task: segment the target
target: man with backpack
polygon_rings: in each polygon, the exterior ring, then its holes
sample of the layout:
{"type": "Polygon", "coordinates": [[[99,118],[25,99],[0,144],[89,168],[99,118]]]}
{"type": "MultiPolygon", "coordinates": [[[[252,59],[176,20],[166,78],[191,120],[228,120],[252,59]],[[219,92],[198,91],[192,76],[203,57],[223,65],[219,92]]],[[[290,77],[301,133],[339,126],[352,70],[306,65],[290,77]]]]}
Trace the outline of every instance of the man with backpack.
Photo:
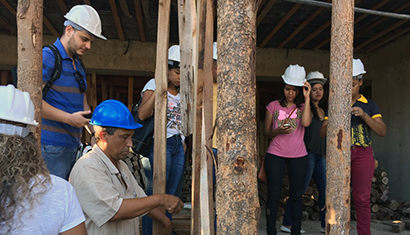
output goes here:
{"type": "MultiPolygon", "coordinates": [[[[77,147],[79,147],[82,128],[87,125],[90,120],[91,111],[85,95],[87,87],[85,69],[79,57],[91,48],[91,43],[97,37],[106,40],[101,34],[101,20],[96,10],[90,6],[86,5],[76,5],[64,16],[65,18],[63,35],[52,45],[47,46],[43,48],[43,81],[44,87],[43,91],[42,114],[42,123],[41,146],[42,156],[45,160],[50,173],[61,177],[67,180],[72,167],[75,163],[77,147]]],[[[93,129],[89,125],[89,129],[93,135],[93,129]]]]}

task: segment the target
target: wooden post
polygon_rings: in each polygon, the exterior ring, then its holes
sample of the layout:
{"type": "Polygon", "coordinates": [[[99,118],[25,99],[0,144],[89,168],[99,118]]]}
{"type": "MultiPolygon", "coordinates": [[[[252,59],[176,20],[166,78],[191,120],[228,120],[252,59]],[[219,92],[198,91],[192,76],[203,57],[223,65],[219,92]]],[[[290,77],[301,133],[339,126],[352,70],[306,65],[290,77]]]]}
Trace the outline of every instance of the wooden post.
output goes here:
{"type": "Polygon", "coordinates": [[[131,110],[133,102],[133,98],[134,86],[134,79],[131,75],[128,79],[128,108],[131,110]]]}
{"type": "Polygon", "coordinates": [[[108,93],[107,88],[107,81],[106,77],[102,77],[101,82],[101,98],[102,96],[101,102],[107,100],[108,93]]]}
{"type": "MultiPolygon", "coordinates": [[[[156,62],[155,81],[156,85],[155,96],[155,108],[154,151],[153,182],[153,194],[162,194],[166,192],[166,129],[167,95],[167,89],[168,81],[167,77],[168,67],[168,46],[169,34],[170,12],[170,6],[171,0],[159,0],[158,18],[156,62]]],[[[155,219],[153,222],[153,235],[159,235],[162,233],[162,227],[155,219]]]]}
{"type": "Polygon", "coordinates": [[[350,156],[351,152],[350,148],[351,142],[350,134],[351,112],[352,69],[354,10],[354,0],[333,0],[332,5],[331,45],[330,52],[330,76],[329,99],[329,119],[327,133],[327,181],[326,204],[326,234],[340,234],[349,233],[350,223],[350,165],[351,161],[350,156]]]}
{"type": "Polygon", "coordinates": [[[197,24],[198,33],[197,42],[198,55],[195,88],[195,108],[193,138],[193,172],[192,178],[195,186],[192,191],[193,197],[193,205],[191,223],[192,223],[191,234],[214,234],[214,214],[213,191],[213,180],[212,169],[213,165],[212,148],[212,116],[213,104],[212,100],[213,94],[212,60],[213,44],[213,0],[199,0],[197,6],[198,17],[197,24]]]}
{"type": "Polygon", "coordinates": [[[260,208],[258,196],[257,179],[256,131],[256,78],[255,74],[256,40],[256,29],[257,1],[253,0],[236,1],[232,0],[218,0],[217,6],[218,34],[218,99],[217,116],[218,162],[216,195],[217,229],[218,234],[258,234],[260,208]]]}
{"type": "Polygon", "coordinates": [[[178,12],[179,32],[181,56],[181,69],[180,78],[181,84],[180,88],[181,102],[181,112],[183,127],[183,133],[186,137],[192,134],[193,127],[194,103],[194,71],[196,51],[196,9],[194,1],[178,0],[178,12]]]}
{"type": "Polygon", "coordinates": [[[18,88],[23,91],[27,91],[29,93],[35,108],[35,120],[40,124],[34,129],[32,129],[40,144],[41,136],[42,89],[42,46],[43,18],[43,0],[20,0],[18,2],[16,20],[17,18],[18,42],[18,68],[17,72],[19,81],[18,84],[18,88]]]}
{"type": "Polygon", "coordinates": [[[97,100],[97,82],[96,71],[92,71],[91,82],[91,100],[90,102],[92,107],[95,109],[98,103],[97,100]]]}
{"type": "Polygon", "coordinates": [[[8,81],[7,83],[8,72],[6,71],[2,71],[1,74],[1,85],[7,85],[8,81]]]}

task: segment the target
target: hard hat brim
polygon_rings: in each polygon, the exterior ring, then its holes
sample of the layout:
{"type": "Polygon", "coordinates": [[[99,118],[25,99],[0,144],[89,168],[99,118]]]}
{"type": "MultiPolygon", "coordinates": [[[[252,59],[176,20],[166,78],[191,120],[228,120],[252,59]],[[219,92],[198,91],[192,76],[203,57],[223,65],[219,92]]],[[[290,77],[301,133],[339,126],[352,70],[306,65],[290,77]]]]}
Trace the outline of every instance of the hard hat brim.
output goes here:
{"type": "Polygon", "coordinates": [[[121,125],[102,125],[101,123],[97,123],[90,121],[89,124],[92,125],[98,126],[109,127],[120,128],[130,130],[134,130],[142,127],[144,125],[138,124],[140,123],[135,123],[132,125],[123,126],[121,125]]]}
{"type": "Polygon", "coordinates": [[[315,84],[319,84],[324,85],[327,81],[327,79],[325,78],[312,78],[307,80],[311,85],[315,84]]]}
{"type": "Polygon", "coordinates": [[[304,85],[304,81],[306,81],[306,79],[301,83],[295,83],[287,81],[285,77],[283,76],[285,75],[282,75],[283,81],[285,84],[298,87],[303,87],[304,85]]]}
{"type": "Polygon", "coordinates": [[[35,121],[29,122],[21,120],[17,120],[12,118],[1,116],[0,115],[0,119],[13,122],[18,123],[26,124],[29,125],[38,126],[38,122],[35,121]]]}

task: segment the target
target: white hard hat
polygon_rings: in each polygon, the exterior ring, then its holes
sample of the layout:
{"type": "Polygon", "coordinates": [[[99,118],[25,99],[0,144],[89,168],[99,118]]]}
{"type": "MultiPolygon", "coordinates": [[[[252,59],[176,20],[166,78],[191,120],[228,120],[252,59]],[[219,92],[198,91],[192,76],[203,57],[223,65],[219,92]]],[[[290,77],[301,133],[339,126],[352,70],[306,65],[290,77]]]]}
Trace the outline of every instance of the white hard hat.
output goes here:
{"type": "Polygon", "coordinates": [[[69,12],[65,15],[64,16],[66,19],[80,26],[92,34],[99,38],[106,40],[106,36],[105,38],[102,34],[101,36],[102,28],[101,21],[99,16],[96,10],[92,7],[88,5],[77,5],[73,7],[72,7],[69,12]]]}
{"type": "Polygon", "coordinates": [[[308,74],[306,78],[307,80],[311,85],[319,83],[319,84],[323,85],[325,84],[327,80],[321,72],[317,71],[313,71],[308,74]]]}
{"type": "Polygon", "coordinates": [[[217,60],[217,42],[213,42],[213,59],[216,60],[217,60]]]}
{"type": "Polygon", "coordinates": [[[180,49],[179,45],[174,45],[170,47],[168,51],[168,64],[174,67],[175,68],[179,68],[180,58],[180,49]]]}
{"type": "MultiPolygon", "coordinates": [[[[30,97],[29,93],[21,91],[17,89],[12,85],[6,86],[0,86],[0,100],[2,101],[2,105],[0,105],[0,119],[13,122],[31,125],[37,126],[38,124],[34,119],[34,115],[35,109],[30,97]]],[[[13,135],[17,134],[24,137],[28,135],[29,131],[28,127],[22,127],[10,124],[0,123],[0,133],[4,134],[13,135]]]]}
{"type": "Polygon", "coordinates": [[[353,77],[355,77],[366,73],[365,69],[364,71],[364,66],[361,60],[359,59],[353,59],[353,77]]]}
{"type": "Polygon", "coordinates": [[[304,82],[307,80],[305,79],[306,73],[304,67],[296,64],[297,65],[289,65],[282,76],[284,83],[288,85],[295,86],[304,86],[304,82]]]}

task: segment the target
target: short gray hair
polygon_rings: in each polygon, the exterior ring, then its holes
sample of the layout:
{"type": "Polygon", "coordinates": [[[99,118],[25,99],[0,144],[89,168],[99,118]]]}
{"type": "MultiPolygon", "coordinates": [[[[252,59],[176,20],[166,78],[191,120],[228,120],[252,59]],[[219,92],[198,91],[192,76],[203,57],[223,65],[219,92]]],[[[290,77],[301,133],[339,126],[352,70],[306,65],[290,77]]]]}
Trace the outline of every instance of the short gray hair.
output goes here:
{"type": "Polygon", "coordinates": [[[103,131],[104,132],[105,132],[109,135],[114,135],[114,132],[118,129],[114,127],[106,127],[98,126],[94,126],[95,134],[96,143],[97,142],[101,141],[100,140],[99,133],[103,131]]]}

